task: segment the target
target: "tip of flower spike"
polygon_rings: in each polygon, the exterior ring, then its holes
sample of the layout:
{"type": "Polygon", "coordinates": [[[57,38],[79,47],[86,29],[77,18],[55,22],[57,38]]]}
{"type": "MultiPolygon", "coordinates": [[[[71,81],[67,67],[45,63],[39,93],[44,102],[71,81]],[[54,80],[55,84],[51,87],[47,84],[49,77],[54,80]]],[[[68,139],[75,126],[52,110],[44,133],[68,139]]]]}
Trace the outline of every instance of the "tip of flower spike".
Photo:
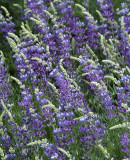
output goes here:
{"type": "Polygon", "coordinates": [[[69,158],[72,159],[71,157],[72,157],[68,152],[61,148],[57,147],[57,148],[69,158]]]}
{"type": "Polygon", "coordinates": [[[75,4],[75,6],[79,7],[82,11],[83,12],[87,11],[86,10],[83,6],[79,4],[75,4]]]}
{"type": "Polygon", "coordinates": [[[10,112],[5,105],[3,99],[1,99],[1,103],[5,111],[9,116],[12,121],[14,122],[14,120],[10,112]]]}
{"type": "Polygon", "coordinates": [[[27,144],[27,146],[33,146],[37,144],[42,144],[43,145],[47,143],[47,139],[43,139],[41,140],[35,141],[27,144]]]}
{"type": "Polygon", "coordinates": [[[2,62],[0,62],[2,66],[4,64],[5,60],[5,59],[4,55],[2,51],[0,51],[1,55],[0,56],[2,62]]]}
{"type": "Polygon", "coordinates": [[[108,159],[110,158],[110,155],[106,149],[100,144],[97,145],[99,149],[103,152],[104,156],[108,159]]]}
{"type": "Polygon", "coordinates": [[[22,82],[18,79],[12,76],[9,77],[14,80],[20,85],[22,85],[22,82]]]}
{"type": "Polygon", "coordinates": [[[3,6],[0,7],[5,11],[7,17],[11,16],[10,15],[7,9],[3,6]]]}
{"type": "Polygon", "coordinates": [[[129,129],[130,127],[130,122],[126,122],[128,123],[124,123],[116,125],[108,129],[110,129],[110,130],[118,128],[125,128],[125,127],[129,129]]]}

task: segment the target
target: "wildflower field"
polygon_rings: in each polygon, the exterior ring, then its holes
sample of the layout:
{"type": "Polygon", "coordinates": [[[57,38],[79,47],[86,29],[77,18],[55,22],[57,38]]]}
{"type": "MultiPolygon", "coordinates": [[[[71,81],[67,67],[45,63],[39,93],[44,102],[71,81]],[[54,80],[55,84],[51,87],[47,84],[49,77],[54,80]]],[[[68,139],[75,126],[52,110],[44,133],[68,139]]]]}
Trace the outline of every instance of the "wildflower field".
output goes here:
{"type": "Polygon", "coordinates": [[[0,160],[130,160],[130,11],[130,5],[129,0],[0,0],[0,160]]]}

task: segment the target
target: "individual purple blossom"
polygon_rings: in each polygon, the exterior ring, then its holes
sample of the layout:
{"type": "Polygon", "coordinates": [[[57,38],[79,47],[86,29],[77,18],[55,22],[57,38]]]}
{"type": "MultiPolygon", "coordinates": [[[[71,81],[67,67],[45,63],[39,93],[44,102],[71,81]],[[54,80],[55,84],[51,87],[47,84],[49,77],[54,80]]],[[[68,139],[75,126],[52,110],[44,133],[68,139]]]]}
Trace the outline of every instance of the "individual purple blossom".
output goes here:
{"type": "Polygon", "coordinates": [[[80,127],[80,128],[79,132],[84,133],[85,133],[89,132],[90,128],[89,130],[87,126],[86,128],[84,127],[80,127]]]}
{"type": "Polygon", "coordinates": [[[123,77],[122,76],[121,81],[123,83],[125,83],[130,81],[130,76],[127,75],[123,77]]]}
{"type": "Polygon", "coordinates": [[[97,0],[97,4],[100,5],[101,5],[105,2],[107,1],[105,0],[97,0]]]}
{"type": "Polygon", "coordinates": [[[129,13],[129,9],[125,8],[126,9],[122,9],[120,12],[120,14],[124,16],[129,13]]]}
{"type": "Polygon", "coordinates": [[[5,156],[7,156],[6,160],[14,160],[12,159],[17,158],[16,154],[8,154],[5,156]]]}
{"type": "Polygon", "coordinates": [[[123,3],[125,2],[121,3],[122,8],[123,7],[127,6],[127,3],[123,3]]]}
{"type": "Polygon", "coordinates": [[[53,130],[53,134],[56,135],[54,134],[62,133],[62,129],[58,128],[57,128],[53,130]]]}
{"type": "Polygon", "coordinates": [[[79,122],[80,123],[84,123],[90,118],[84,117],[80,119],[79,122]]]}
{"type": "Polygon", "coordinates": [[[88,7],[89,3],[89,2],[90,1],[86,0],[83,2],[83,6],[86,7],[88,7]]]}

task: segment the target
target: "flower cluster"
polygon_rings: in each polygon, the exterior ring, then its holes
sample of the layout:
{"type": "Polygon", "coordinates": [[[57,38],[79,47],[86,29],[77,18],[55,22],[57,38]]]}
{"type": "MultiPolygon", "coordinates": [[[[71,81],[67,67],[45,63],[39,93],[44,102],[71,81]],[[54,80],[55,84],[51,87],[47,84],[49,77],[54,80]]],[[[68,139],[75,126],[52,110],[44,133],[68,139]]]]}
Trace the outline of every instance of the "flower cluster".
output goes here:
{"type": "Polygon", "coordinates": [[[128,146],[130,142],[130,140],[128,136],[128,133],[127,132],[125,133],[122,135],[121,134],[122,140],[121,138],[121,143],[124,148],[122,150],[124,153],[128,153],[128,157],[123,157],[125,158],[129,158],[130,154],[129,153],[130,147],[128,146]]]}
{"type": "Polygon", "coordinates": [[[1,9],[5,12],[6,16],[4,18],[3,13],[4,12],[0,11],[0,26],[1,30],[0,28],[0,33],[3,33],[3,36],[6,37],[8,33],[9,32],[14,33],[15,31],[14,26],[15,28],[15,24],[11,21],[12,19],[12,18],[9,13],[7,9],[3,6],[1,6],[1,9]]]}

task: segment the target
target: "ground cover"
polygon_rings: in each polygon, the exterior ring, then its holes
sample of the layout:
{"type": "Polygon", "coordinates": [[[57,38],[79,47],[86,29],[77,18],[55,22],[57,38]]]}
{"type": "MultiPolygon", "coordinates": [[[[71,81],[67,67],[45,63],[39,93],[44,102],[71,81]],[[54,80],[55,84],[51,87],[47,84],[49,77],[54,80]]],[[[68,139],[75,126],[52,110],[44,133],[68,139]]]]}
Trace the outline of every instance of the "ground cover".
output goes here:
{"type": "Polygon", "coordinates": [[[129,150],[130,150],[129,140],[130,118],[129,114],[130,110],[129,106],[130,100],[130,59],[129,46],[130,42],[129,29],[130,24],[129,19],[129,5],[128,1],[96,0],[92,1],[88,0],[28,0],[20,1],[16,0],[6,1],[1,0],[0,5],[0,75],[0,159],[5,159],[46,160],[54,159],[59,160],[80,160],[84,159],[91,160],[125,160],[130,158],[129,150]]]}

